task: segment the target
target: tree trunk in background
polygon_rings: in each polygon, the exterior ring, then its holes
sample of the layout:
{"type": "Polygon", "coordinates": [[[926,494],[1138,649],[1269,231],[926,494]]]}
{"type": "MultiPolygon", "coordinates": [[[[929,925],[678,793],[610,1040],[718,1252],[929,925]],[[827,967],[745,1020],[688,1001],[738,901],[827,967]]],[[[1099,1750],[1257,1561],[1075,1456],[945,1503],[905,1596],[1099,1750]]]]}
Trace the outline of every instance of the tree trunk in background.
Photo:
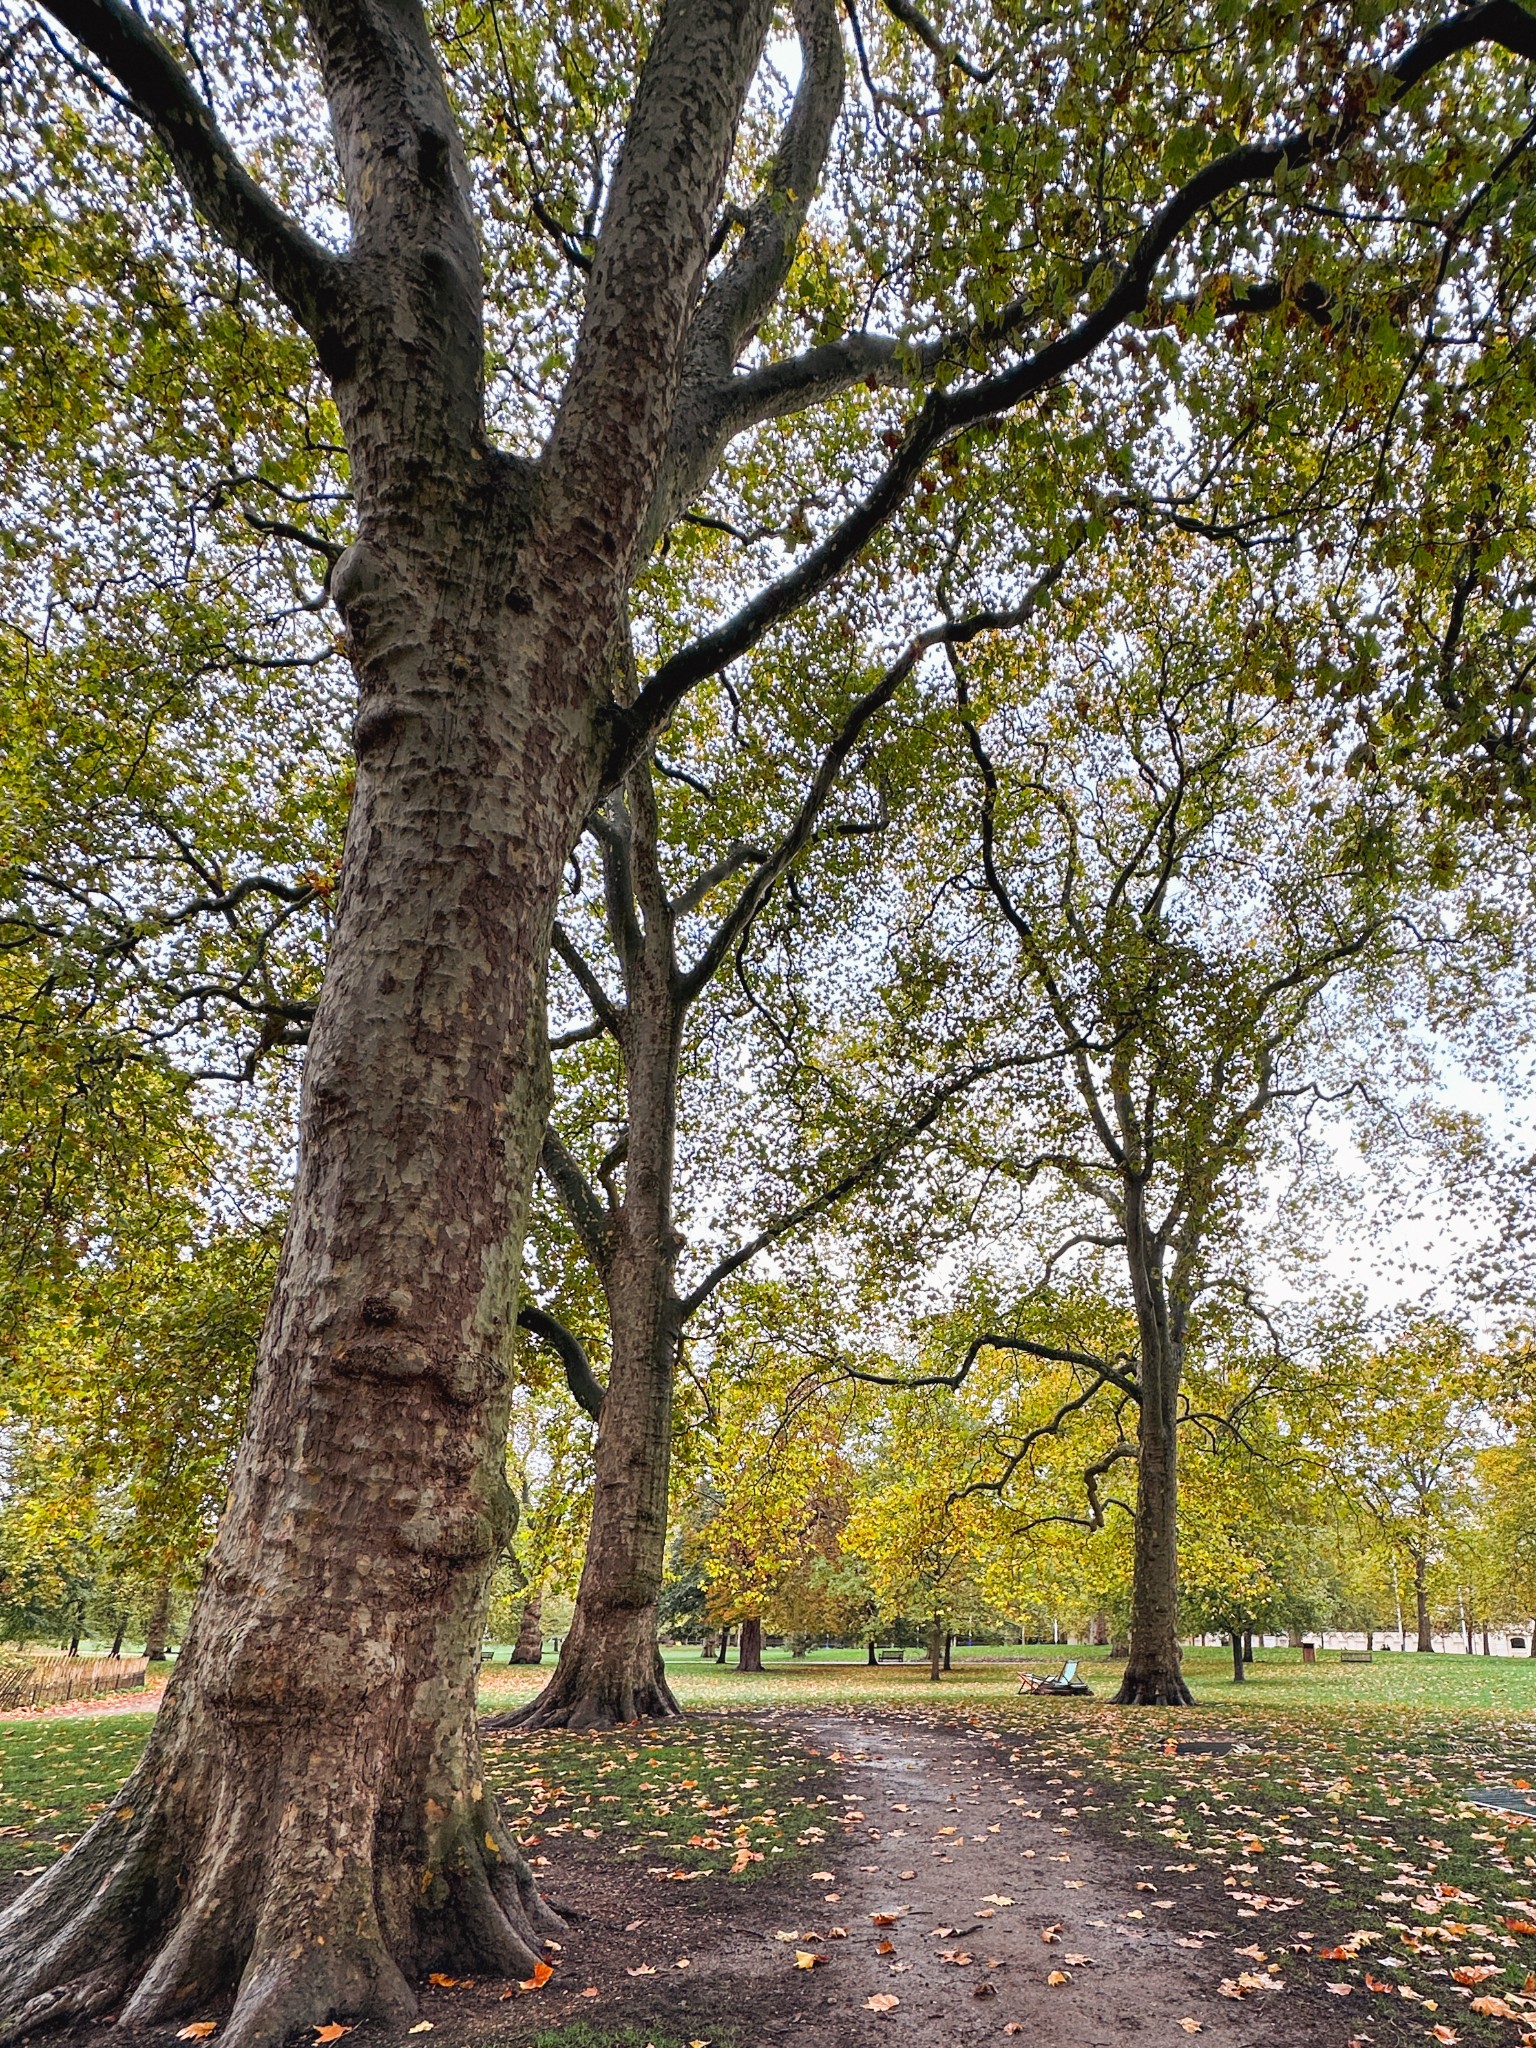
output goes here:
{"type": "Polygon", "coordinates": [[[1486,1657],[1491,1656],[1490,1628],[1486,1619],[1482,1627],[1482,1655],[1486,1657]]]}
{"type": "Polygon", "coordinates": [[[932,1619],[928,1635],[928,1658],[930,1670],[930,1680],[936,1682],[940,1681],[943,1665],[942,1657],[944,1634],[941,1617],[935,1615],[932,1619]]]}
{"type": "Polygon", "coordinates": [[[126,1631],[126,1619],[118,1621],[115,1635],[108,1655],[115,1661],[121,1658],[124,1639],[126,1631]]]}
{"type": "Polygon", "coordinates": [[[1304,1633],[1301,1628],[1293,1624],[1288,1627],[1287,1638],[1287,1647],[1294,1649],[1298,1649],[1302,1647],[1304,1633]]]}
{"type": "Polygon", "coordinates": [[[1434,1653],[1432,1625],[1427,1594],[1427,1555],[1414,1555],[1414,1588],[1417,1635],[1416,1650],[1420,1653],[1434,1653]]]}
{"type": "Polygon", "coordinates": [[[952,1653],[954,1638],[952,1633],[946,1633],[944,1640],[943,1661],[943,1670],[949,1672],[952,1668],[952,1653]]]}
{"type": "Polygon", "coordinates": [[[511,1654],[511,1663],[519,1665],[534,1666],[541,1665],[543,1650],[542,1609],[543,1589],[539,1589],[524,1604],[518,1636],[511,1654]]]}
{"type": "Polygon", "coordinates": [[[740,1623],[738,1671],[753,1673],[762,1671],[762,1622],[760,1617],[754,1616],[745,1619],[740,1623]]]}
{"type": "Polygon", "coordinates": [[[867,1665],[875,1668],[878,1664],[877,1647],[875,1642],[872,1640],[867,1643],[867,1665]]]}
{"type": "Polygon", "coordinates": [[[157,1586],[146,1625],[145,1656],[151,1662],[165,1660],[172,1607],[172,1591],[170,1583],[167,1579],[157,1586]]]}
{"type": "Polygon", "coordinates": [[[1234,1631],[1231,1636],[1231,1645],[1233,1654],[1234,1682],[1241,1683],[1246,1681],[1245,1662],[1242,1637],[1239,1632],[1234,1631]]]}
{"type": "Polygon", "coordinates": [[[722,1666],[726,1663],[731,1642],[731,1631],[728,1626],[721,1633],[718,1650],[715,1661],[722,1666]]]}
{"type": "Polygon", "coordinates": [[[1110,1628],[1108,1616],[1101,1612],[1094,1615],[1090,1624],[1089,1641],[1092,1646],[1107,1646],[1110,1642],[1110,1628]]]}
{"type": "Polygon", "coordinates": [[[1367,1630],[1365,1636],[1365,1644],[1367,1651],[1373,1653],[1374,1645],[1374,1630],[1367,1630]]]}
{"type": "Polygon", "coordinates": [[[713,1660],[716,1654],[716,1637],[713,1633],[709,1633],[704,1636],[701,1646],[700,1653],[701,1660],[713,1660]]]}
{"type": "Polygon", "coordinates": [[[1252,1663],[1254,1654],[1253,1641],[1253,1633],[1250,1629],[1243,1632],[1243,1659],[1245,1663],[1252,1663]]]}
{"type": "Polygon", "coordinates": [[[1140,1347],[1137,1476],[1129,1659],[1114,1703],[1130,1705],[1187,1705],[1193,1702],[1180,1670],[1178,1630],[1178,1532],[1177,1415],[1183,1356],[1182,1312],[1170,1314],[1159,1261],[1148,1232],[1140,1184],[1127,1183],[1125,1201],[1127,1261],[1136,1307],[1140,1347]]]}

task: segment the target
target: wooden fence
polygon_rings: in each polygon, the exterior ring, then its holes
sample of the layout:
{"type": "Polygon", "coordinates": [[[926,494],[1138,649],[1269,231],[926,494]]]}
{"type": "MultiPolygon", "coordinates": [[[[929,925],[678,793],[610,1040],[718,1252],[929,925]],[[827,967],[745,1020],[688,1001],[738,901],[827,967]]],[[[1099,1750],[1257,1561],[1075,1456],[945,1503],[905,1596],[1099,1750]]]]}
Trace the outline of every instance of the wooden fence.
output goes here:
{"type": "Polygon", "coordinates": [[[144,1688],[148,1661],[143,1658],[88,1658],[63,1656],[0,1655],[0,1711],[10,1711],[144,1688]]]}

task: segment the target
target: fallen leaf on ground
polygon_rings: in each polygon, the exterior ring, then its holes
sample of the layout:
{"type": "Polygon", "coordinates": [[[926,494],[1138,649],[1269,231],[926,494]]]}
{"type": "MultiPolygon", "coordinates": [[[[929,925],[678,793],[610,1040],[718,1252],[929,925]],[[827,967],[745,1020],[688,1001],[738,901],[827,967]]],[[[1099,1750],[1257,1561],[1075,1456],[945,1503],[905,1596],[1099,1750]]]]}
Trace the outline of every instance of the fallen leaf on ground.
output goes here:
{"type": "Polygon", "coordinates": [[[539,1961],[534,1964],[530,1977],[526,1980],[519,1980],[518,1990],[526,1992],[536,1991],[550,1980],[554,1973],[552,1965],[539,1961]]]}
{"type": "Polygon", "coordinates": [[[647,1964],[626,1969],[626,1975],[632,1978],[636,1978],[648,1975],[657,1974],[655,1967],[647,1964]]]}
{"type": "Polygon", "coordinates": [[[210,2020],[191,2023],[179,2030],[176,2037],[179,2040],[203,2040],[214,2034],[219,2022],[210,2020]]]}
{"type": "Polygon", "coordinates": [[[878,1927],[892,1926],[909,1912],[909,1908],[900,1908],[887,1911],[873,1913],[869,1915],[871,1923],[878,1927]]]}
{"type": "Polygon", "coordinates": [[[811,1882],[827,1883],[835,1881],[835,1873],[825,1870],[811,1873],[811,1882]]]}
{"type": "Polygon", "coordinates": [[[1346,1997],[1352,1995],[1352,1986],[1347,1983],[1332,1982],[1325,1984],[1325,1989],[1329,1994],[1341,1997],[1346,1997]]]}
{"type": "Polygon", "coordinates": [[[353,2030],[350,2026],[335,2022],[317,2025],[313,2029],[315,2043],[328,2044],[333,2043],[353,2030]]]}
{"type": "Polygon", "coordinates": [[[889,1938],[883,1938],[877,1944],[877,1954],[884,1955],[894,1953],[895,1945],[889,1938]]]}
{"type": "Polygon", "coordinates": [[[428,2020],[421,2020],[408,2029],[408,2033],[414,2035],[434,2030],[434,2023],[428,2020]]]}
{"type": "Polygon", "coordinates": [[[1430,2029],[1433,2038],[1442,2043],[1454,2043],[1459,2039],[1455,2030],[1443,2024],[1437,2024],[1430,2029]]]}
{"type": "Polygon", "coordinates": [[[1070,1979],[1066,1973],[1058,1970],[1053,1970],[1048,1974],[1047,1983],[1051,1986],[1058,1986],[1069,1983],[1070,1979]]]}
{"type": "Polygon", "coordinates": [[[877,1993],[864,2001],[864,2008],[880,2013],[890,2012],[900,2004],[900,1999],[891,1994],[877,1993]]]}
{"type": "Polygon", "coordinates": [[[900,1878],[904,1881],[910,1881],[914,1879],[916,1874],[914,1870],[905,1870],[900,1873],[900,1878]]]}
{"type": "Polygon", "coordinates": [[[809,1971],[827,1962],[828,1958],[824,1954],[802,1949],[796,1951],[795,1968],[809,1971]]]}
{"type": "Polygon", "coordinates": [[[1178,2023],[1181,2030],[1190,2035],[1196,2034],[1202,2030],[1202,2023],[1190,2017],[1184,2017],[1178,2023]]]}
{"type": "Polygon", "coordinates": [[[440,1973],[432,1973],[428,1979],[429,1984],[443,1989],[456,1988],[461,1986],[468,1987],[473,1980],[466,1978],[458,1978],[440,1973]]]}
{"type": "Polygon", "coordinates": [[[978,1999],[986,1999],[995,1997],[997,1993],[995,1984],[987,1981],[982,1981],[973,1988],[972,1996],[978,1999]]]}

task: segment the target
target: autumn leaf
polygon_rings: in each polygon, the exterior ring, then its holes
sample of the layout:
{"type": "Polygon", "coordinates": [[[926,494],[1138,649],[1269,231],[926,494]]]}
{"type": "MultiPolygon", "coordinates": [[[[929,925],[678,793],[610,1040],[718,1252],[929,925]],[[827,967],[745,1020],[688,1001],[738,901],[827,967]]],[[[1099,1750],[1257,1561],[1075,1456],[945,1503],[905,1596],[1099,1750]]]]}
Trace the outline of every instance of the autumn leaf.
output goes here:
{"type": "Polygon", "coordinates": [[[447,1989],[470,1986],[473,1980],[466,1978],[459,1978],[439,1973],[431,1973],[428,1978],[429,1984],[441,1988],[447,1989]]]}
{"type": "Polygon", "coordinates": [[[822,1953],[801,1949],[796,1951],[795,1968],[809,1971],[828,1962],[829,1958],[822,1953]]]}
{"type": "Polygon", "coordinates": [[[657,1974],[656,1967],[648,1964],[643,1964],[635,1967],[626,1969],[626,1975],[633,1978],[657,1974]]]}
{"type": "Polygon", "coordinates": [[[872,1924],[877,1927],[887,1927],[892,1926],[909,1912],[910,1908],[901,1908],[892,1910],[872,1913],[869,1917],[872,1924]]]}
{"type": "Polygon", "coordinates": [[[1067,1974],[1059,1970],[1053,1970],[1048,1974],[1047,1983],[1051,1986],[1058,1986],[1066,1984],[1071,1981],[1067,1974]]]}
{"type": "Polygon", "coordinates": [[[218,2021],[208,2020],[191,2023],[179,2030],[176,2037],[179,2040],[205,2040],[217,2030],[218,2021]]]}
{"type": "Polygon", "coordinates": [[[542,1961],[534,1963],[530,1978],[519,1981],[518,1990],[525,1992],[536,1991],[550,1980],[554,1973],[552,1966],[542,1961]]]}
{"type": "Polygon", "coordinates": [[[894,2009],[900,2004],[900,2000],[894,1995],[886,1993],[876,1993],[864,2001],[864,2008],[880,2013],[886,2013],[894,2009]]]}
{"type": "Polygon", "coordinates": [[[1457,2042],[1459,2037],[1456,2030],[1446,2025],[1437,2023],[1429,2030],[1434,2038],[1441,2043],[1450,2044],[1457,2042]]]}
{"type": "Polygon", "coordinates": [[[888,1938],[882,1938],[877,1944],[877,1955],[888,1955],[894,1953],[896,1944],[888,1938]]]}
{"type": "Polygon", "coordinates": [[[434,2023],[429,2020],[420,2020],[408,2029],[408,2033],[414,2035],[434,2030],[434,2023]]]}
{"type": "Polygon", "coordinates": [[[336,2022],[331,2022],[323,2025],[316,2025],[313,2030],[314,2040],[317,2044],[332,2044],[353,2030],[352,2027],[336,2022]]]}
{"type": "Polygon", "coordinates": [[[1192,2035],[1202,2031],[1202,2023],[1191,2017],[1184,2017],[1178,2023],[1181,2029],[1188,2035],[1192,2035]]]}
{"type": "Polygon", "coordinates": [[[1518,1935],[1536,1936],[1536,1922],[1521,1918],[1505,1917],[1503,1923],[1507,1930],[1518,1935]]]}

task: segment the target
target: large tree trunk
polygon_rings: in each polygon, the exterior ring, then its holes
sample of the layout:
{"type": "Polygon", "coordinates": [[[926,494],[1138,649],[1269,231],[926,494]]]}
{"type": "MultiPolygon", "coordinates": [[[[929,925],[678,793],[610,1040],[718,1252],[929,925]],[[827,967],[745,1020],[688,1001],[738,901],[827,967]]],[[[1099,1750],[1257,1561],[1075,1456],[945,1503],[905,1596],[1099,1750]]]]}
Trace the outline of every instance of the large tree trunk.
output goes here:
{"type": "Polygon", "coordinates": [[[542,1609],[542,1588],[537,1590],[525,1601],[516,1642],[511,1653],[511,1662],[518,1665],[535,1666],[541,1665],[543,1650],[542,1609]]]}
{"type": "Polygon", "coordinates": [[[740,1626],[739,1642],[738,1671],[750,1673],[759,1673],[763,1671],[762,1654],[762,1622],[760,1617],[752,1616],[743,1620],[740,1626]]]}
{"type": "Polygon", "coordinates": [[[216,232],[234,241],[309,333],[340,410],[359,531],[329,578],[359,685],[355,781],[332,943],[303,1073],[296,1189],[229,1499],[171,1684],[137,1771],[95,1825],[0,1918],[0,2043],[117,2005],[127,2027],[159,2023],[233,1991],[225,2048],[269,2048],[335,2014],[397,2022],[416,2013],[409,1978],[424,1970],[525,1974],[556,1927],[485,1788],[474,1715],[485,1589],[516,1512],[501,1469],[526,1201],[549,1103],[544,971],[564,866],[609,770],[613,709],[601,685],[661,477],[687,342],[741,109],[770,24],[767,0],[694,0],[659,13],[612,176],[567,385],[537,466],[493,449],[485,436],[483,276],[472,179],[425,15],[413,5],[305,9],[347,195],[349,247],[333,258],[227,169],[218,134],[172,57],[84,10],[216,232]]]}
{"type": "Polygon", "coordinates": [[[146,1625],[145,1655],[150,1662],[162,1661],[166,1654],[172,1606],[172,1590],[169,1580],[164,1580],[157,1586],[146,1625]]]}
{"type": "Polygon", "coordinates": [[[525,1199],[546,1106],[542,969],[565,854],[593,793],[592,765],[517,714],[466,627],[483,621],[485,562],[475,559],[437,593],[428,620],[401,618],[380,590],[377,564],[336,572],[365,688],[338,926],[304,1072],[298,1181],[230,1498],[178,1664],[139,1769],[91,1831],[0,1919],[0,1963],[12,2032],[126,2000],[125,2025],[158,2023],[239,1988],[225,2042],[262,2048],[337,2012],[399,2020],[415,2014],[409,1978],[427,1969],[525,1975],[557,1926],[484,1786],[474,1714],[486,1582],[516,1518],[501,1466],[510,1384],[502,1344],[515,1312],[525,1199]]]}

